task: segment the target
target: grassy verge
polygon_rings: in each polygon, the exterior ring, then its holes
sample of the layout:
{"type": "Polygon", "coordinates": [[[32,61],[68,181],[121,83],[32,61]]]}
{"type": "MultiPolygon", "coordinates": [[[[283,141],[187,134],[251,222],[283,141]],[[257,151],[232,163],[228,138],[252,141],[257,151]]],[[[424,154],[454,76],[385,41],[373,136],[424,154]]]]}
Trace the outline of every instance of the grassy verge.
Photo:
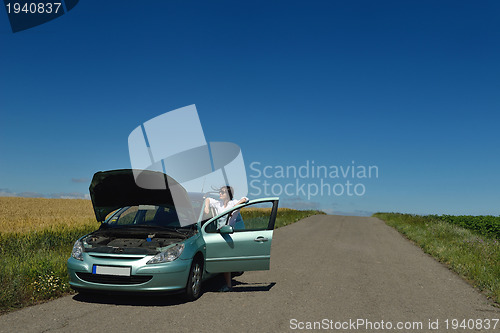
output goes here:
{"type": "MultiPolygon", "coordinates": [[[[66,262],[69,257],[75,240],[84,235],[98,228],[99,223],[95,222],[95,217],[89,200],[14,198],[0,198],[0,313],[34,304],[66,294],[70,291],[66,266],[66,262]]],[[[279,208],[277,217],[276,228],[290,224],[308,216],[325,213],[317,211],[299,211],[291,209],[279,208]]]]}
{"type": "Polygon", "coordinates": [[[279,228],[296,222],[307,217],[315,215],[326,215],[326,213],[316,210],[297,210],[285,208],[279,208],[278,211],[275,224],[275,228],[279,228]]]}
{"type": "Polygon", "coordinates": [[[33,232],[0,234],[0,313],[60,296],[70,291],[66,266],[66,262],[70,254],[74,242],[81,236],[97,228],[94,226],[65,228],[61,227],[57,230],[31,231],[33,232]]]}
{"type": "Polygon", "coordinates": [[[435,215],[425,216],[391,213],[377,213],[373,215],[383,220],[421,247],[425,252],[435,257],[487,295],[491,299],[500,305],[500,241],[493,237],[482,235],[476,231],[470,230],[456,224],[451,223],[435,215]]]}
{"type": "MultiPolygon", "coordinates": [[[[317,215],[327,215],[324,212],[316,210],[297,210],[286,208],[278,208],[275,224],[275,229],[281,227],[294,223],[300,220],[310,216],[317,215]]],[[[271,208],[257,208],[253,209],[243,210],[240,212],[245,223],[247,228],[252,228],[248,221],[254,219],[259,218],[264,220],[266,224],[269,219],[269,216],[271,212],[271,208]]],[[[260,221],[258,224],[260,227],[262,224],[260,221]]]]}

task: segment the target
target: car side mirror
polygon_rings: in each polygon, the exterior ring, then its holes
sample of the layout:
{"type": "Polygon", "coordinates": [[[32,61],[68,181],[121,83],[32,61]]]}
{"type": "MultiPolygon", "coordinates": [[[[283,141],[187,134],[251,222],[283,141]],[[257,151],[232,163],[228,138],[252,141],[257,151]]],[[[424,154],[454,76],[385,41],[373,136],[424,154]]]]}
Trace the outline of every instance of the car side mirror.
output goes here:
{"type": "Polygon", "coordinates": [[[232,234],[234,231],[233,227],[228,225],[225,225],[223,226],[219,229],[219,232],[222,234],[232,234]]]}

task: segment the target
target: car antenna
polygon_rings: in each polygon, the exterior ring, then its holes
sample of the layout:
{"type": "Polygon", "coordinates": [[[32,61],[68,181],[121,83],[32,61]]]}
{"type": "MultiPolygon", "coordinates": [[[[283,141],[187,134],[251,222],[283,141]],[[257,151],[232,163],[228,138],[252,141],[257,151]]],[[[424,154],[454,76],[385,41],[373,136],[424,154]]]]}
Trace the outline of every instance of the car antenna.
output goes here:
{"type": "Polygon", "coordinates": [[[206,177],[205,175],[204,180],[202,186],[201,193],[205,193],[204,192],[203,189],[204,191],[204,186],[206,181],[206,177]]]}

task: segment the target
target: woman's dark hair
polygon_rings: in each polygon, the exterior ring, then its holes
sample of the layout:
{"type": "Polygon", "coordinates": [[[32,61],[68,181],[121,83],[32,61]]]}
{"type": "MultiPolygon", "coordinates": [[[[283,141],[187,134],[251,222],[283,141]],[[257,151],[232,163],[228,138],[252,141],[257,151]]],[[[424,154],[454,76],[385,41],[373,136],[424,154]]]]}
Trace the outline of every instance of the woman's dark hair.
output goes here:
{"type": "Polygon", "coordinates": [[[223,190],[227,191],[227,192],[229,196],[230,200],[233,200],[233,188],[230,186],[223,186],[218,190],[221,191],[225,191],[223,190]]]}

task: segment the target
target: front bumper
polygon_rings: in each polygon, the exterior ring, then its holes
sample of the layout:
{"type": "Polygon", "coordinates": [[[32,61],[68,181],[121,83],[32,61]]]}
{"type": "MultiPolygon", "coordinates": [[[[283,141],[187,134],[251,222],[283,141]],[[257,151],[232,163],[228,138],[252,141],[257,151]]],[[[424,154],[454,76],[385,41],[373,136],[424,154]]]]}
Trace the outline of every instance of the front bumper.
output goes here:
{"type": "Polygon", "coordinates": [[[192,259],[187,260],[177,259],[171,262],[156,264],[145,264],[153,256],[147,256],[135,259],[116,256],[112,258],[101,257],[97,257],[84,253],[84,260],[80,261],[70,257],[67,262],[70,286],[74,289],[81,290],[120,292],[173,292],[184,289],[186,286],[192,259]],[[131,276],[129,277],[110,275],[101,275],[93,273],[93,269],[94,265],[108,266],[131,267],[131,276]]]}

